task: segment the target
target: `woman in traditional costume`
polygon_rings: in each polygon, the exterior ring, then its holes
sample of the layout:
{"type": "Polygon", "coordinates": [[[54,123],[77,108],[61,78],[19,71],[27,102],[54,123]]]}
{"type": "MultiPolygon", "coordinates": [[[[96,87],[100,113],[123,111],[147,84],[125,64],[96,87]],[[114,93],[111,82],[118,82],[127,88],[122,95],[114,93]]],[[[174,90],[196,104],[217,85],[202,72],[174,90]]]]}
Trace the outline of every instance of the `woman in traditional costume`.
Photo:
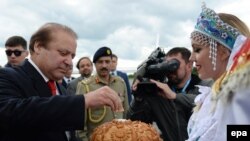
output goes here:
{"type": "MultiPolygon", "coordinates": [[[[232,85],[231,79],[232,79],[238,64],[239,63],[235,64],[234,56],[238,56],[235,54],[241,54],[240,51],[242,46],[246,41],[246,37],[250,37],[250,33],[248,27],[240,19],[235,16],[230,14],[222,13],[217,14],[214,10],[207,8],[204,3],[202,6],[202,11],[198,18],[197,22],[195,26],[195,30],[191,34],[191,39],[193,51],[190,59],[196,63],[196,67],[200,78],[203,79],[207,79],[212,78],[215,82],[211,89],[210,87],[199,86],[201,94],[196,97],[195,102],[196,106],[194,112],[189,121],[188,126],[189,141],[206,141],[217,140],[216,132],[217,133],[226,131],[224,129],[222,130],[218,129],[218,127],[226,125],[228,123],[223,123],[222,117],[224,117],[225,111],[227,108],[225,100],[226,98],[230,97],[231,93],[228,89],[224,88],[224,87],[232,85]]],[[[232,87],[231,91],[241,88],[236,86],[238,88],[232,87]]],[[[243,78],[248,82],[245,82],[249,84],[249,78],[243,78]]],[[[239,79],[238,78],[234,76],[235,79],[239,79]]]]}

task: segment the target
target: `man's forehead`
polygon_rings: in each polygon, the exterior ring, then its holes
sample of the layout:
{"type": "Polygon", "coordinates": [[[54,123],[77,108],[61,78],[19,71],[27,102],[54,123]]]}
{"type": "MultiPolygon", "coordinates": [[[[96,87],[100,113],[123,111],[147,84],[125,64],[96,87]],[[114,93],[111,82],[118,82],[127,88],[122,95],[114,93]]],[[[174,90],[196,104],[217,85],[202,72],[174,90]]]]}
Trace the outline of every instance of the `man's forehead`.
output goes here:
{"type": "Polygon", "coordinates": [[[104,56],[100,57],[97,61],[111,61],[111,57],[109,56],[104,56]]]}
{"type": "Polygon", "coordinates": [[[166,58],[167,60],[174,59],[174,58],[177,59],[179,58],[180,60],[182,58],[181,53],[175,53],[177,54],[173,54],[166,56],[166,58]]]}
{"type": "Polygon", "coordinates": [[[85,58],[81,60],[80,63],[81,64],[91,64],[91,61],[88,59],[85,58]]]}
{"type": "Polygon", "coordinates": [[[24,48],[20,45],[16,45],[18,46],[7,46],[4,48],[12,50],[18,49],[22,49],[24,48]]]}

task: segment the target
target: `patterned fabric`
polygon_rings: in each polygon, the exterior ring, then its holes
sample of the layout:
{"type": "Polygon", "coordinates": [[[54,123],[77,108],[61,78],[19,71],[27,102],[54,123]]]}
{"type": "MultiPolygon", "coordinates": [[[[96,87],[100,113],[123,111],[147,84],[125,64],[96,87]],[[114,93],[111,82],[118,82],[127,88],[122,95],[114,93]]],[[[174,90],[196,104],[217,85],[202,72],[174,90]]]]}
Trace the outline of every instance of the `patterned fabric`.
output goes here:
{"type": "MultiPolygon", "coordinates": [[[[250,125],[250,98],[249,100],[250,92],[250,62],[247,62],[245,65],[238,70],[232,74],[228,81],[229,82],[231,82],[224,85],[217,103],[219,103],[216,105],[222,105],[219,107],[223,108],[222,113],[221,111],[221,116],[218,120],[217,131],[214,140],[222,141],[226,141],[227,139],[227,125],[236,125],[234,124],[243,125],[250,125]]],[[[216,110],[218,109],[216,106],[216,110]]]]}
{"type": "Polygon", "coordinates": [[[235,56],[239,51],[242,47],[246,41],[247,39],[248,38],[242,35],[239,35],[236,40],[233,48],[231,51],[230,57],[229,58],[227,68],[227,72],[230,68],[231,69],[232,66],[235,60],[235,56]]]}
{"type": "MultiPolygon", "coordinates": [[[[211,98],[212,92],[210,87],[200,86],[199,85],[199,90],[201,94],[196,97],[195,99],[195,103],[198,104],[202,104],[202,106],[199,111],[200,112],[194,112],[190,118],[188,125],[188,131],[189,137],[188,141],[209,141],[213,140],[217,129],[218,122],[217,122],[220,116],[220,110],[219,110],[215,112],[211,112],[211,98]]],[[[219,109],[220,106],[216,107],[219,109]]]]}
{"type": "Polygon", "coordinates": [[[228,24],[223,22],[215,12],[214,10],[210,9],[205,6],[205,3],[203,3],[202,7],[202,11],[200,15],[197,20],[197,22],[195,26],[195,30],[204,34],[207,36],[212,38],[226,47],[231,50],[232,49],[236,39],[239,34],[240,36],[240,32],[235,28],[228,24]]]}

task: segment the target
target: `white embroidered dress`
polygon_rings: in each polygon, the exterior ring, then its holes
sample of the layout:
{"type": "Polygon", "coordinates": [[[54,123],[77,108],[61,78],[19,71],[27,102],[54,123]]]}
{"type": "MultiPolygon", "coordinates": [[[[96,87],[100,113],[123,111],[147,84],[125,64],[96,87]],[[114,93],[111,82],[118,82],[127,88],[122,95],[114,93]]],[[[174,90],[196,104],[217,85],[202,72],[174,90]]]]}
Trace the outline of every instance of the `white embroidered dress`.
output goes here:
{"type": "Polygon", "coordinates": [[[220,118],[221,114],[221,106],[219,105],[216,106],[216,111],[214,112],[210,111],[212,110],[212,102],[211,100],[212,92],[210,87],[200,86],[198,86],[201,94],[196,97],[195,99],[195,103],[198,104],[202,104],[201,107],[198,112],[194,112],[190,118],[188,125],[188,133],[189,137],[188,141],[210,141],[214,140],[218,123],[218,119],[220,118]]]}
{"type": "MultiPolygon", "coordinates": [[[[210,87],[199,86],[199,90],[201,94],[195,98],[195,104],[202,104],[198,112],[194,112],[190,118],[187,129],[188,131],[189,137],[188,141],[226,141],[227,125],[232,124],[241,124],[250,125],[250,97],[249,99],[250,93],[250,63],[246,61],[247,65],[242,69],[231,76],[228,81],[223,87],[217,102],[212,101],[211,97],[212,95],[212,91],[210,87]],[[213,106],[215,108],[213,112],[212,110],[213,106]]],[[[235,55],[240,49],[246,40],[246,37],[241,35],[237,37],[237,38],[229,60],[227,70],[229,70],[233,62],[233,59],[235,55]]]]}

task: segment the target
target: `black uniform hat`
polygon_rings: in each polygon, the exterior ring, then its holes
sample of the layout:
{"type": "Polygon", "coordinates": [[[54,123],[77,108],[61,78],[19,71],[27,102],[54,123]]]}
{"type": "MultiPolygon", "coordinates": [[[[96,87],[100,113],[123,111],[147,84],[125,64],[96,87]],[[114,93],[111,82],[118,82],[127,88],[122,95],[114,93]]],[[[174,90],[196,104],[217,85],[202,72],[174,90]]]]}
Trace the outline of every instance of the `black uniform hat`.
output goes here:
{"type": "Polygon", "coordinates": [[[93,60],[93,61],[95,64],[97,60],[101,57],[106,56],[110,56],[112,59],[112,52],[110,48],[106,47],[102,47],[98,49],[94,55],[93,60]]]}

